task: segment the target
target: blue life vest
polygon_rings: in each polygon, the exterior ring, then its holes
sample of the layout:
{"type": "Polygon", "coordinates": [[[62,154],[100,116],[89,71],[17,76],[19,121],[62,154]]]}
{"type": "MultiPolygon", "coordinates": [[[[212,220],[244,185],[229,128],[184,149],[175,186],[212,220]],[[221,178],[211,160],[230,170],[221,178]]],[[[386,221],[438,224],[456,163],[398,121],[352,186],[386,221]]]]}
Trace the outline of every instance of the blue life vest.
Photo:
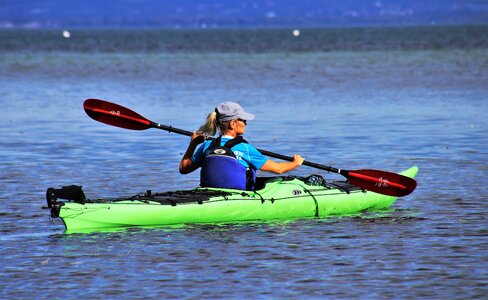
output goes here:
{"type": "Polygon", "coordinates": [[[212,141],[204,156],[201,167],[200,180],[200,186],[204,187],[225,188],[245,190],[252,190],[254,186],[256,171],[249,161],[248,164],[250,167],[248,169],[237,160],[236,155],[232,152],[231,148],[238,144],[243,142],[248,143],[240,136],[226,142],[224,146],[220,146],[221,142],[221,136],[212,141]]]}

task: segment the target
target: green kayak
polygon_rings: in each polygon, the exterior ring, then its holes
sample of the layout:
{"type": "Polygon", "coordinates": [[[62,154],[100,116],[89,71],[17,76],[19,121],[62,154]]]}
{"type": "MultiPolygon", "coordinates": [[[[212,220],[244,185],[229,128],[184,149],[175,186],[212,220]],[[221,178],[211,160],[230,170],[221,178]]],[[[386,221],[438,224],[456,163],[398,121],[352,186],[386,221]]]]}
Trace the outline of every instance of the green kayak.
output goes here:
{"type": "MultiPolygon", "coordinates": [[[[112,228],[134,226],[156,226],[203,223],[221,223],[306,218],[314,218],[355,214],[367,210],[378,210],[389,208],[397,197],[383,195],[365,190],[343,181],[326,182],[320,175],[312,175],[308,177],[279,177],[259,178],[257,183],[258,189],[253,191],[207,188],[161,193],[148,193],[122,198],[89,200],[85,198],[81,187],[72,186],[61,189],[48,188],[47,195],[48,207],[51,211],[51,216],[61,218],[68,231],[80,231],[89,229],[112,228]]],[[[412,178],[416,176],[419,169],[415,166],[399,174],[412,178]]]]}

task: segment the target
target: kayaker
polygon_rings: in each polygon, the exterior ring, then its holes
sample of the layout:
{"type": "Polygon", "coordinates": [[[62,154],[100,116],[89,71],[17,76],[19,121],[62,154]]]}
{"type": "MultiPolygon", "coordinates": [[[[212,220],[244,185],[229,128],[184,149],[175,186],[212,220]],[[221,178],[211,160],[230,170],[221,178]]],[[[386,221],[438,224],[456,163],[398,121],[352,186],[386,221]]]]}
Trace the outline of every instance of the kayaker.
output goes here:
{"type": "Polygon", "coordinates": [[[304,158],[297,154],[293,155],[293,162],[276,162],[263,155],[254,147],[242,139],[248,121],[254,119],[255,115],[245,112],[240,105],[234,102],[225,102],[218,105],[213,112],[208,115],[206,121],[192,136],[188,147],[180,163],[179,170],[181,174],[188,174],[201,167],[200,186],[205,187],[232,188],[236,189],[249,190],[253,189],[256,177],[256,170],[280,174],[288,172],[303,164],[304,158]],[[213,140],[206,140],[206,137],[215,135],[219,130],[219,137],[213,140]]]}

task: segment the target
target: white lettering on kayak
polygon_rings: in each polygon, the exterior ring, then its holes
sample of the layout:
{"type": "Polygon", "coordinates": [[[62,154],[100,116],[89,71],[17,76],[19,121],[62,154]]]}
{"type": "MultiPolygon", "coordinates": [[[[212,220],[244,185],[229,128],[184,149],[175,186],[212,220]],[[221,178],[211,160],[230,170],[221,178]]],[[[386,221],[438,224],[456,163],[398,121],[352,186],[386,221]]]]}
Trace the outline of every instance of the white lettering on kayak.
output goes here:
{"type": "Polygon", "coordinates": [[[113,115],[115,115],[119,116],[120,115],[120,111],[116,111],[113,110],[109,112],[113,115]]]}

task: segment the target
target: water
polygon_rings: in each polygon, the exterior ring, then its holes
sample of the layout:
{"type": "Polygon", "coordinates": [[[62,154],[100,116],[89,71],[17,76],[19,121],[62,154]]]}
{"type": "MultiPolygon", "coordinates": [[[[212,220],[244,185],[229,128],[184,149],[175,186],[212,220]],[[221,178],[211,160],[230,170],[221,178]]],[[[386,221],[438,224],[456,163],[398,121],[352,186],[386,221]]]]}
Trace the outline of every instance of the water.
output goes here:
{"type": "MultiPolygon", "coordinates": [[[[1,261],[0,294],[1,298],[309,298],[485,298],[488,294],[487,186],[488,154],[488,49],[471,35],[464,35],[468,41],[461,46],[450,34],[459,30],[445,30],[436,35],[444,42],[404,48],[400,42],[377,45],[377,40],[365,38],[358,49],[343,48],[323,49],[308,42],[299,49],[267,50],[266,39],[258,39],[244,51],[235,51],[225,38],[217,37],[219,49],[173,49],[139,50],[121,31],[118,52],[101,46],[92,51],[59,47],[65,41],[50,31],[38,47],[14,48],[3,47],[0,53],[0,202],[0,249],[1,261]],[[153,129],[141,132],[115,128],[90,120],[81,108],[84,98],[106,99],[128,107],[154,121],[193,131],[218,102],[235,99],[258,117],[247,126],[246,138],[260,148],[288,155],[299,153],[311,161],[348,169],[374,168],[396,172],[417,164],[420,170],[416,192],[395,202],[391,211],[349,217],[246,224],[203,225],[150,229],[132,228],[118,231],[65,234],[61,220],[49,220],[47,211],[43,209],[45,188],[71,184],[81,184],[89,198],[132,194],[150,189],[158,191],[192,188],[198,183],[198,173],[181,176],[176,170],[189,138],[153,129]]],[[[320,174],[331,180],[341,177],[302,166],[294,175],[320,174]]],[[[98,32],[93,35],[104,41],[112,41],[111,36],[98,32]]],[[[23,32],[42,36],[45,32],[23,32]]]]}

